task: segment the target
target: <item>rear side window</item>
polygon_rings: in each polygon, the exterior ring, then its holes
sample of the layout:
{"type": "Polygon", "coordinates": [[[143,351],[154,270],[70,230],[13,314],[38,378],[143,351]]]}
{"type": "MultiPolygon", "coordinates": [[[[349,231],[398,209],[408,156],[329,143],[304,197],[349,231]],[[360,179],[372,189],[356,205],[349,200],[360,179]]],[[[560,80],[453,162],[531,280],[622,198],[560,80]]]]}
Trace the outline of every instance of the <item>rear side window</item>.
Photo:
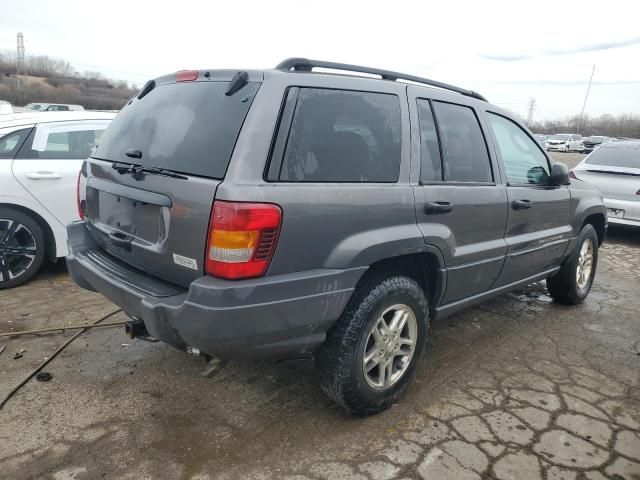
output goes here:
{"type": "Polygon", "coordinates": [[[38,125],[21,150],[18,156],[23,159],[66,159],[70,160],[79,159],[83,160],[88,158],[100,139],[109,122],[99,120],[91,122],[47,123],[38,125]]]}
{"type": "Polygon", "coordinates": [[[260,84],[256,82],[249,83],[233,95],[225,95],[230,82],[184,82],[158,85],[140,99],[135,99],[121,110],[102,137],[94,157],[99,159],[140,164],[145,166],[165,168],[182,173],[223,179],[244,120],[260,84]],[[130,149],[142,152],[141,159],[127,157],[125,153],[130,149]]]}
{"type": "Polygon", "coordinates": [[[549,168],[547,159],[537,144],[515,123],[499,115],[488,113],[489,122],[496,138],[497,143],[506,171],[507,181],[512,184],[530,184],[543,185],[547,183],[549,175],[549,168]]]}
{"type": "Polygon", "coordinates": [[[490,161],[486,144],[479,122],[472,108],[466,106],[434,101],[433,106],[439,129],[444,168],[444,180],[454,182],[477,182],[486,183],[493,182],[493,178],[490,161]]]}
{"type": "MultiPolygon", "coordinates": [[[[282,159],[271,159],[277,164],[281,162],[278,179],[293,182],[396,182],[399,176],[401,145],[401,127],[399,99],[396,95],[338,90],[307,88],[299,88],[298,94],[282,159]]],[[[289,127],[281,121],[279,136],[289,127]]]]}

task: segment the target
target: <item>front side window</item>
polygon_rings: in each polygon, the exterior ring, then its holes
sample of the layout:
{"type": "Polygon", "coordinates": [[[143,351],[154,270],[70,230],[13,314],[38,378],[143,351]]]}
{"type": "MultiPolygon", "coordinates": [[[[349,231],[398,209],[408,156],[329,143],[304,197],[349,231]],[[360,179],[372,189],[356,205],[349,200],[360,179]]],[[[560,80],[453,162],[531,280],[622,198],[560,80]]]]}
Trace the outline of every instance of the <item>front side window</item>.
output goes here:
{"type": "Polygon", "coordinates": [[[543,185],[548,182],[549,174],[549,167],[547,159],[538,146],[517,124],[506,118],[496,114],[488,113],[488,119],[495,136],[496,140],[505,168],[508,184],[526,184],[543,185]]]}
{"type": "Polygon", "coordinates": [[[26,159],[85,159],[89,157],[93,149],[97,144],[109,122],[97,122],[95,123],[75,123],[56,125],[55,123],[39,125],[21,152],[20,157],[26,159]]]}
{"type": "Polygon", "coordinates": [[[487,148],[483,134],[474,110],[466,106],[434,101],[433,106],[439,130],[444,169],[444,180],[454,182],[494,182],[487,148]]]}
{"type": "Polygon", "coordinates": [[[395,95],[387,94],[312,88],[300,88],[278,177],[281,181],[298,182],[396,182],[399,177],[401,146],[401,127],[399,98],[395,95]]]}

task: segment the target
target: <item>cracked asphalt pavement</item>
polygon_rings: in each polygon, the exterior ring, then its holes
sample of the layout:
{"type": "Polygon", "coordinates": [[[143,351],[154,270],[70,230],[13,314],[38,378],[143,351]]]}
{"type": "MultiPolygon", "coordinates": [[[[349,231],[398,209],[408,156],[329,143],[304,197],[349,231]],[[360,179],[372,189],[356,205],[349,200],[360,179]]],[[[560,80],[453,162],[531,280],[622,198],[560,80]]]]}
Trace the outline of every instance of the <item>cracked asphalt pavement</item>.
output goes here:
{"type": "MultiPolygon", "coordinates": [[[[632,230],[611,230],[601,253],[593,291],[583,306],[569,307],[553,303],[542,282],[492,300],[435,324],[417,378],[404,399],[386,412],[364,419],[350,418],[321,394],[312,360],[279,362],[232,362],[212,380],[199,375],[205,363],[162,344],[128,340],[120,328],[95,329],[80,336],[44,370],[54,375],[49,382],[30,381],[0,411],[0,479],[92,479],[96,478],[151,479],[374,479],[536,479],[561,480],[640,479],[640,235],[632,230]]],[[[44,272],[28,285],[0,293],[0,332],[67,324],[89,323],[116,308],[98,295],[77,288],[60,265],[44,272]]],[[[6,349],[0,356],[0,398],[73,333],[1,338],[6,349]],[[23,357],[14,361],[13,355],[24,348],[23,357]]],[[[125,319],[121,313],[110,320],[125,319]]]]}

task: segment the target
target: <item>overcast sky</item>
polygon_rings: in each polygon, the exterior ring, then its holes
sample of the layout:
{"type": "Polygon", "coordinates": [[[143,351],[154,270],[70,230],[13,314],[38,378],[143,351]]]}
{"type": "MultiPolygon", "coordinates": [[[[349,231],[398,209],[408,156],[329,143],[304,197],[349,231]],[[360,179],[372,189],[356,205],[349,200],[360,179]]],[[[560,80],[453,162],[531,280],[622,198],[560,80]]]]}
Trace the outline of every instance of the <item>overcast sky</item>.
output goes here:
{"type": "Polygon", "coordinates": [[[502,2],[484,1],[404,2],[399,0],[373,1],[324,0],[319,2],[281,1],[121,1],[98,2],[71,0],[5,0],[0,17],[0,50],[15,50],[17,31],[24,32],[26,54],[44,54],[70,61],[77,70],[97,70],[112,78],[127,80],[141,86],[148,78],[185,68],[270,68],[286,57],[297,56],[368,65],[429,77],[479,91],[492,102],[525,116],[528,99],[536,98],[536,120],[579,114],[593,65],[597,66],[585,112],[593,116],[609,113],[640,113],[640,4],[639,0],[502,2]]]}

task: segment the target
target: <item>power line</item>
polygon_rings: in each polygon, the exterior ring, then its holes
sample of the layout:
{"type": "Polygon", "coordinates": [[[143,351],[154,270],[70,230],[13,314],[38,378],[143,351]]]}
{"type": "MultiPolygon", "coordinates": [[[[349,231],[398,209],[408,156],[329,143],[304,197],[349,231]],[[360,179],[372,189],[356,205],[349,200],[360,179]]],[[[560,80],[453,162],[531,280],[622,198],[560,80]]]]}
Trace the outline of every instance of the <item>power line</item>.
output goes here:
{"type": "Polygon", "coordinates": [[[585,109],[588,95],[590,90],[591,85],[595,70],[595,66],[594,64],[592,71],[587,90],[586,92],[584,101],[576,133],[578,134],[580,133],[580,129],[582,125],[582,122],[585,109]]]}

